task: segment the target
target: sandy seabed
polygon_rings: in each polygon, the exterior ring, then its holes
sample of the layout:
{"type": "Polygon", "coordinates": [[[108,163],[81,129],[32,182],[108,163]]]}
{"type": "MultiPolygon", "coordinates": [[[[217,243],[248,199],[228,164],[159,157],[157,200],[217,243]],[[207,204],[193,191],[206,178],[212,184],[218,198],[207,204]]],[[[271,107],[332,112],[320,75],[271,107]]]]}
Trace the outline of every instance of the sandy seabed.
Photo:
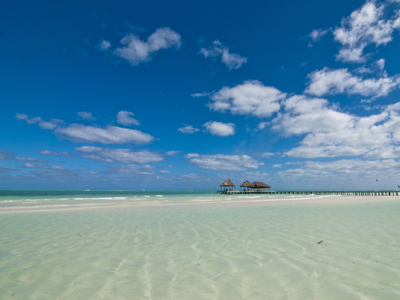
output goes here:
{"type": "Polygon", "coordinates": [[[271,198],[265,197],[209,197],[190,199],[159,198],[155,199],[106,201],[93,203],[88,199],[78,204],[73,201],[14,203],[1,207],[0,226],[0,295],[4,299],[198,299],[400,299],[400,196],[328,196],[271,198]]]}
{"type": "Polygon", "coordinates": [[[346,204],[367,203],[400,202],[400,196],[367,196],[317,195],[308,195],[287,197],[274,197],[262,195],[260,196],[247,196],[237,195],[231,196],[226,195],[217,198],[175,202],[170,200],[160,201],[149,200],[143,201],[137,201],[103,202],[98,203],[89,201],[91,199],[87,199],[86,203],[54,203],[50,204],[46,203],[21,203],[20,205],[0,206],[0,214],[21,213],[45,212],[68,211],[102,210],[119,209],[140,209],[162,207],[203,207],[224,206],[273,205],[325,204],[346,204]]]}

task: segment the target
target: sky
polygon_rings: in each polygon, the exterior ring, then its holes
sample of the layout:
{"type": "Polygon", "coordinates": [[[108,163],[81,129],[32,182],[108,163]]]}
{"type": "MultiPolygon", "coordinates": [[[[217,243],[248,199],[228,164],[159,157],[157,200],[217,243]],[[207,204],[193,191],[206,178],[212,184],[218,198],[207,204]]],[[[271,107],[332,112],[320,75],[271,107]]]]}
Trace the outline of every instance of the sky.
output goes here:
{"type": "Polygon", "coordinates": [[[200,190],[218,190],[221,183],[229,178],[238,186],[246,180],[266,182],[275,190],[396,190],[400,183],[400,1],[343,1],[218,1],[18,1],[0,2],[0,189],[200,190]]]}

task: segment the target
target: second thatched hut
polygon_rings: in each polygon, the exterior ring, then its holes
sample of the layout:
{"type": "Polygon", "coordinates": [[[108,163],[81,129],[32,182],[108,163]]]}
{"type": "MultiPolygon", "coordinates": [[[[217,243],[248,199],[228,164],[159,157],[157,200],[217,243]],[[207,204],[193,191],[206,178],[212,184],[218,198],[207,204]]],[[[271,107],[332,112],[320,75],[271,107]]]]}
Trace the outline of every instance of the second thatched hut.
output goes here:
{"type": "Polygon", "coordinates": [[[251,189],[255,188],[254,187],[254,185],[250,182],[247,180],[241,185],[240,186],[241,188],[246,190],[251,189]]]}

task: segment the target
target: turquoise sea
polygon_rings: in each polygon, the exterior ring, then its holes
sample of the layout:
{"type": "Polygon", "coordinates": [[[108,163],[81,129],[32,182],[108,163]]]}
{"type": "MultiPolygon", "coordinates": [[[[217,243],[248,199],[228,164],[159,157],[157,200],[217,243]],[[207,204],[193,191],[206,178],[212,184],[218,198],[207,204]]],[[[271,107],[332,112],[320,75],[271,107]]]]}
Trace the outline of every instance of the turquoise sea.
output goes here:
{"type": "Polygon", "coordinates": [[[280,196],[258,195],[220,195],[207,191],[176,192],[154,191],[0,191],[0,299],[204,299],[400,299],[400,197],[386,197],[291,195],[280,196]]]}

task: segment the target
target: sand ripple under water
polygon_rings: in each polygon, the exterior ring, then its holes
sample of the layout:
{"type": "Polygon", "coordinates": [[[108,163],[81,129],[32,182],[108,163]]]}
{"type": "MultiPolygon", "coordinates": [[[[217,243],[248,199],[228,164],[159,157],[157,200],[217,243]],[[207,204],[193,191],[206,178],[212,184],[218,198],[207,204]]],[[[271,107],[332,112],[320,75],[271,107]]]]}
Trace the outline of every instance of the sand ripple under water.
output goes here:
{"type": "Polygon", "coordinates": [[[17,204],[21,213],[10,213],[10,206],[1,208],[9,212],[0,216],[0,296],[4,299],[245,299],[400,299],[400,236],[398,232],[400,216],[400,200],[378,201],[360,197],[353,201],[334,198],[306,201],[278,201],[273,204],[262,198],[247,199],[254,202],[246,203],[234,198],[232,204],[225,198],[213,199],[210,203],[199,198],[196,205],[184,205],[190,202],[157,197],[149,202],[129,206],[124,202],[111,206],[106,202],[92,210],[87,202],[86,209],[80,210],[32,208],[33,212],[23,205],[17,204]]]}

